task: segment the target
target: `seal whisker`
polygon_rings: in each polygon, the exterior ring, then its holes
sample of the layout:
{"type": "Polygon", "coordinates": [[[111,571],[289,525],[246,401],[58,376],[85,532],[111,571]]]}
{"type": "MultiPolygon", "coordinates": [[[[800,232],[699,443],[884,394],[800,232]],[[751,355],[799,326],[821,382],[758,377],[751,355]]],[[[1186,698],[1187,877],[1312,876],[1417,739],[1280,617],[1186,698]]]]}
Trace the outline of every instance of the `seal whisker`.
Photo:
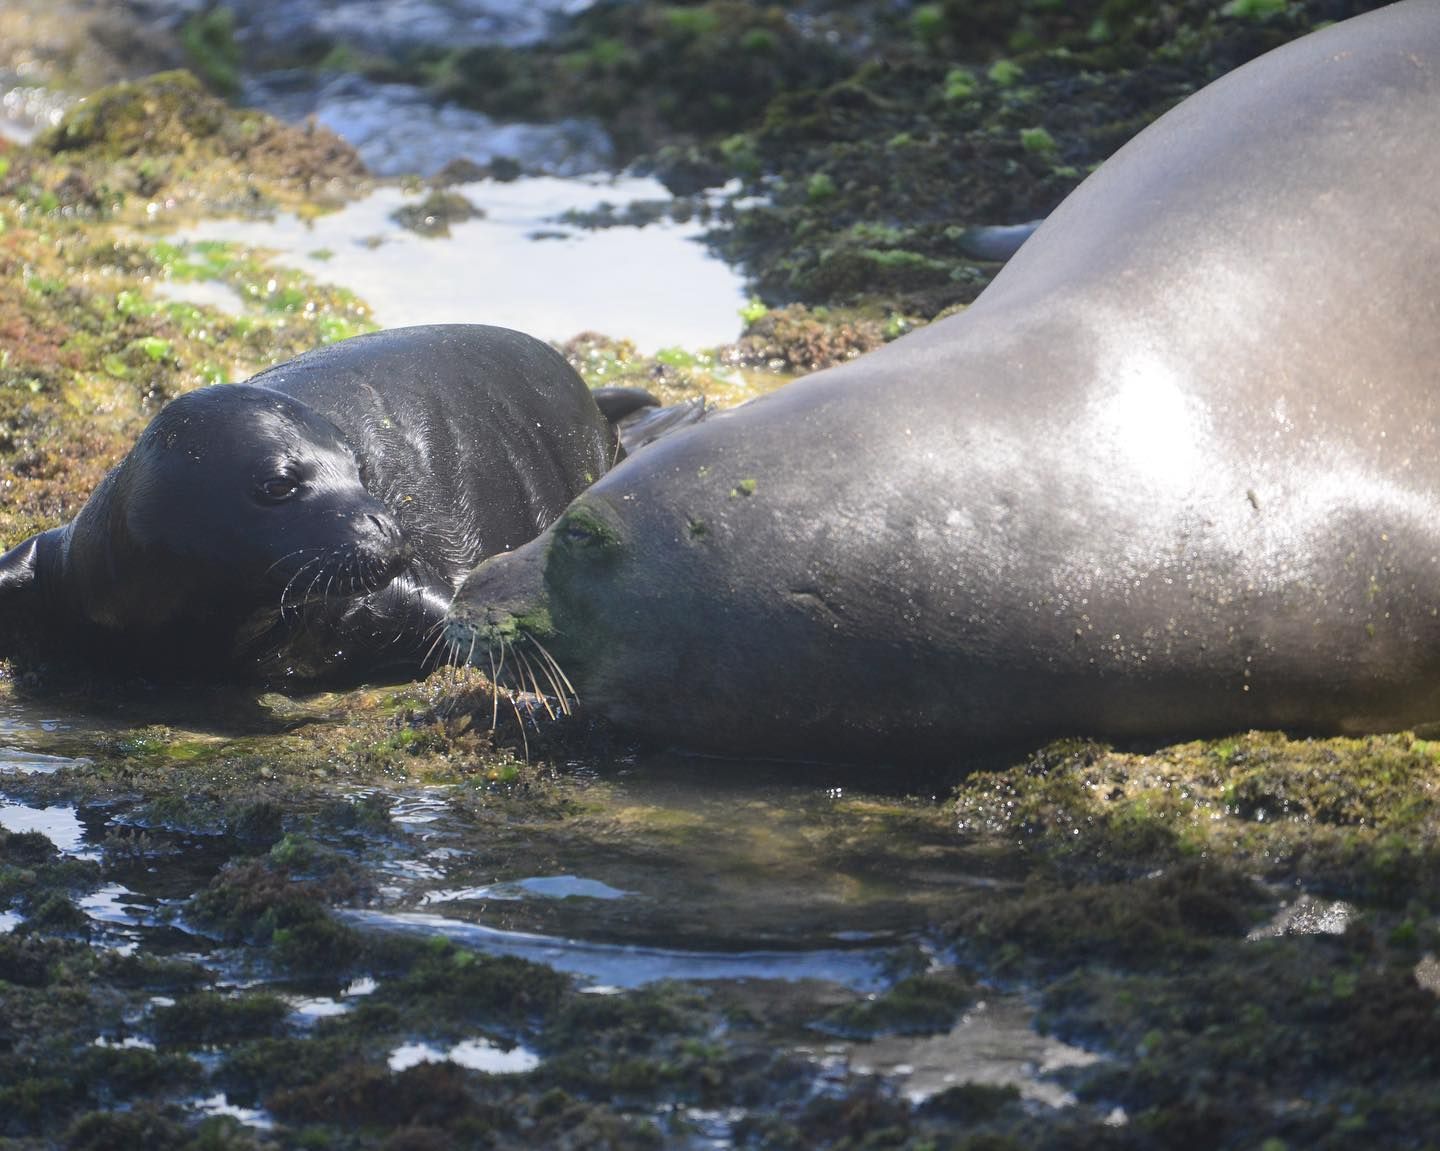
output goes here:
{"type": "Polygon", "coordinates": [[[574,699],[578,702],[579,694],[555,658],[541,642],[532,634],[527,634],[527,638],[545,658],[559,677],[574,699]]]}
{"type": "MultiPolygon", "coordinates": [[[[286,599],[298,580],[316,564],[322,561],[318,556],[307,561],[299,567],[286,583],[280,594],[279,607],[281,618],[284,619],[286,610],[286,599]]],[[[296,607],[303,606],[303,598],[301,602],[296,607]]],[[[297,553],[308,549],[298,549],[297,553]]]]}
{"type": "MultiPolygon", "coordinates": [[[[569,716],[572,712],[568,697],[551,669],[548,654],[537,651],[541,670],[545,675],[555,693],[562,715],[569,716]]],[[[533,637],[527,636],[533,644],[533,637]]]]}
{"type": "Polygon", "coordinates": [[[535,692],[551,721],[555,721],[557,717],[545,694],[541,689],[534,669],[529,660],[517,646],[516,655],[523,665],[524,670],[528,672],[530,680],[535,692]]]}
{"type": "Polygon", "coordinates": [[[557,692],[564,702],[566,713],[569,714],[573,711],[572,702],[578,703],[579,697],[555,658],[548,650],[541,649],[548,674],[558,678],[562,682],[557,688],[557,692]]]}
{"type": "Polygon", "coordinates": [[[500,639],[500,651],[498,664],[495,671],[495,677],[494,682],[498,688],[504,676],[506,658],[509,647],[508,642],[503,638],[500,639]]]}
{"type": "Polygon", "coordinates": [[[444,630],[439,627],[432,629],[434,633],[434,637],[420,661],[422,669],[426,668],[429,664],[437,649],[446,638],[444,630]]]}
{"type": "MultiPolygon", "coordinates": [[[[497,672],[493,649],[487,652],[490,664],[490,678],[492,693],[492,717],[491,728],[492,734],[497,728],[498,716],[499,685],[497,681],[497,672]]],[[[466,662],[472,657],[476,641],[476,636],[472,635],[471,645],[466,662]]]]}
{"type": "Polygon", "coordinates": [[[525,728],[524,722],[517,703],[512,695],[509,699],[510,704],[516,716],[522,738],[522,744],[524,751],[525,763],[529,763],[528,737],[525,728]]]}
{"type": "Polygon", "coordinates": [[[428,637],[431,641],[420,661],[422,669],[426,668],[430,663],[432,657],[443,641],[447,640],[446,621],[443,616],[421,634],[421,643],[428,637]]]}
{"type": "Polygon", "coordinates": [[[278,567],[285,562],[295,556],[302,555],[311,550],[309,547],[300,547],[289,552],[281,556],[266,568],[262,575],[267,577],[278,567]]]}
{"type": "Polygon", "coordinates": [[[533,691],[533,677],[527,682],[525,657],[523,652],[517,644],[513,651],[515,661],[515,668],[519,692],[523,694],[539,694],[533,691]]]}

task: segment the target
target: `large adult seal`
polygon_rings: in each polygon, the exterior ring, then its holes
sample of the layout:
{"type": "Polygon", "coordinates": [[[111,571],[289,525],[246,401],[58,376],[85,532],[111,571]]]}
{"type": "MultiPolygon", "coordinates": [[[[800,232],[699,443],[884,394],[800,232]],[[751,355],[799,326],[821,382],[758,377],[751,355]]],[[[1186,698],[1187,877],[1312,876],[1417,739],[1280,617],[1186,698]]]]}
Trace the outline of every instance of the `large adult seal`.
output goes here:
{"type": "MultiPolygon", "coordinates": [[[[0,608],[13,624],[30,624],[42,652],[72,649],[156,671],[234,673],[274,679],[343,677],[386,669],[417,670],[460,578],[484,556],[518,546],[532,538],[616,459],[617,436],[581,379],[554,349],[517,331],[478,325],[442,325],[393,330],[342,341],[261,373],[245,384],[209,387],[180,396],[162,410],[70,523],[28,539],[0,558],[0,608]]],[[[613,414],[620,418],[642,401],[621,394],[613,414]]]]}
{"type": "Polygon", "coordinates": [[[1259,725],[1330,731],[1390,729],[1440,716],[1440,7],[1415,0],[1351,20],[1277,50],[1192,96],[1133,140],[1065,200],[968,311],[657,444],[592,487],[535,543],[482,565],[457,593],[448,634],[461,653],[536,637],[570,677],[583,705],[636,730],[699,750],[840,760],[959,753],[972,741],[1027,740],[1067,733],[1170,738],[1259,725]]]}

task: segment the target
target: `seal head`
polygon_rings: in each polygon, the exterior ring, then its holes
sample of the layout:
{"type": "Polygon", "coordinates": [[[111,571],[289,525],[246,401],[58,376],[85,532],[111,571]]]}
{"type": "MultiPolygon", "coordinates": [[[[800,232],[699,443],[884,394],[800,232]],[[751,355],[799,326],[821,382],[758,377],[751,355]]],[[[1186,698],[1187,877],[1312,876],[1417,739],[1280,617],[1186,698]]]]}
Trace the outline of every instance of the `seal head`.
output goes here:
{"type": "Polygon", "coordinates": [[[26,541],[0,558],[0,587],[12,608],[28,599],[42,617],[104,648],[142,638],[141,664],[185,666],[244,658],[279,623],[333,597],[366,594],[384,585],[400,571],[406,556],[400,529],[386,507],[366,490],[357,456],[336,426],[309,406],[272,390],[246,385],[221,385],[182,395],[163,409],[120,465],[110,473],[72,522],[26,541]]]}

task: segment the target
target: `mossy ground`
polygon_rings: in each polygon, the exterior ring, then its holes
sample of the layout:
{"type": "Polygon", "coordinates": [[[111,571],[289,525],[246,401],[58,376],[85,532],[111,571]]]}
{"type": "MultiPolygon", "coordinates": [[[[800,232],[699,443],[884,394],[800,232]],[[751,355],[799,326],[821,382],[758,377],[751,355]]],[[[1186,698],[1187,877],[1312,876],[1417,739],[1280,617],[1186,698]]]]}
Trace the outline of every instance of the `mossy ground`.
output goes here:
{"type": "Polygon", "coordinates": [[[165,399],[201,384],[241,378],[310,347],[369,328],[367,308],[350,294],[313,284],[297,273],[270,268],[261,256],[216,246],[176,247],[164,234],[196,211],[268,211],[282,205],[320,210],[363,188],[364,173],[350,148],[322,129],[292,129],[254,113],[234,113],[184,73],[169,73],[95,93],[31,146],[0,152],[0,272],[9,288],[0,295],[0,537],[9,543],[70,517],[165,399]],[[240,317],[163,298],[160,282],[210,278],[234,285],[251,306],[240,317]]]}
{"type": "MultiPolygon", "coordinates": [[[[0,722],[17,713],[61,718],[0,736],[87,762],[1,779],[11,802],[76,805],[96,858],[63,857],[41,836],[0,831],[0,908],[21,922],[0,938],[0,1148],[683,1146],[721,1130],[735,1146],[762,1148],[1255,1148],[1434,1147],[1437,1116],[1440,782],[1438,746],[1407,735],[1307,742],[1264,733],[1135,753],[1077,742],[979,770],[962,752],[923,777],[805,775],[802,769],[670,762],[653,769],[578,721],[521,739],[474,674],[443,672],[420,684],[294,699],[213,688],[158,696],[144,684],[49,685],[0,677],[0,722]],[[336,910],[382,900],[417,850],[396,809],[422,791],[442,810],[451,880],[479,889],[499,877],[591,872],[646,899],[486,904],[485,923],[518,931],[705,949],[783,948],[864,935],[893,956],[881,995],[816,984],[669,983],[595,996],[549,968],[453,944],[359,929],[336,910]],[[1102,1058],[1052,1075],[1077,1101],[1053,1110],[1006,1086],[959,1084],[916,1106],[892,1083],[808,1056],[834,1039],[939,1033],[1004,994],[1029,998],[1043,1029],[1102,1058]],[[392,1072],[387,1057],[405,1041],[445,1045],[477,1036],[537,1053],[536,1070],[502,1077],[438,1062],[392,1072]],[[120,930],[85,909],[98,883],[146,893],[134,921],[120,930]],[[235,1107],[262,1107],[275,1126],[258,1130],[196,1106],[221,1091],[235,1107]],[[296,995],[345,998],[349,1012],[314,1022],[295,1012],[296,995]]],[[[1214,72],[1353,4],[1143,7],[1111,2],[1068,6],[931,4],[892,10],[883,59],[861,65],[831,47],[790,43],[796,25],[738,5],[600,6],[559,58],[579,92],[600,76],[615,92],[667,169],[771,176],[772,204],[738,216],[732,235],[772,304],[798,296],[809,308],[756,308],[745,340],[717,360],[673,352],[646,360],[598,335],[566,349],[594,382],[641,382],[674,399],[734,361],[798,374],[858,354],[978,287],[990,272],[957,258],[948,228],[1040,212],[1122,137],[1214,72]],[[716,36],[734,52],[716,73],[693,67],[716,36]],[[631,40],[643,31],[670,54],[659,67],[631,40]]],[[[164,225],[182,210],[245,211],[330,202],[362,185],[353,157],[333,139],[231,111],[173,75],[97,96],[36,146],[0,152],[0,538],[8,543],[66,519],[165,398],[206,381],[232,379],[368,325],[363,303],[229,247],[170,243],[164,225]],[[251,303],[241,317],[161,298],[157,283],[221,279],[251,303]]],[[[457,57],[432,75],[460,92],[468,65],[457,57]]],[[[841,28],[863,5],[814,6],[841,28]]]]}

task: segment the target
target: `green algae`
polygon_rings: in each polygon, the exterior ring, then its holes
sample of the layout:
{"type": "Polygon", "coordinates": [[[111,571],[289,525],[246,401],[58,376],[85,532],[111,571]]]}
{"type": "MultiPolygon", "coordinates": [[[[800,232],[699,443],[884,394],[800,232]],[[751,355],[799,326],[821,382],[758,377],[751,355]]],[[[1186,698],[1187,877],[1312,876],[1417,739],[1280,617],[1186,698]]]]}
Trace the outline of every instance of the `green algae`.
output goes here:
{"type": "Polygon", "coordinates": [[[1249,20],[1262,20],[1285,12],[1288,6],[1288,0],[1230,0],[1220,8],[1220,15],[1249,20]]]}
{"type": "Polygon", "coordinates": [[[957,809],[964,834],[1005,841],[1027,863],[1022,897],[964,913],[953,928],[971,954],[1012,977],[1023,971],[1043,986],[1044,1024],[1059,1034],[1136,1055],[1087,1070],[1075,1082],[1081,1097],[1119,1099],[1145,1138],[1188,1139],[1200,1132],[1221,1143],[1287,1138],[1308,1146],[1340,1146],[1359,1128],[1377,1137],[1392,1124],[1424,1126],[1433,1106],[1419,1086],[1434,1072],[1417,1048],[1440,1022],[1434,995],[1418,986],[1413,969],[1425,944],[1417,925],[1437,896],[1430,881],[1440,776],[1428,745],[1409,736],[1313,742],[1253,733],[1233,740],[1162,748],[1149,755],[1116,753],[1094,745],[1059,745],[1018,768],[972,776],[959,790],[957,809]],[[1358,918],[1310,936],[1260,929],[1286,894],[1309,891],[1346,898],[1365,909],[1358,918]],[[1276,1120],[1276,1099],[1293,1097],[1303,1079],[1307,1104],[1276,1120]],[[1387,1115],[1378,1129],[1355,1117],[1374,1111],[1387,1115]],[[1194,1093],[1196,1068],[1218,1076],[1194,1093]]]}
{"type": "Polygon", "coordinates": [[[235,18],[232,9],[221,4],[194,14],[187,19],[180,32],[180,39],[189,59],[190,66],[209,88],[222,96],[234,98],[240,91],[240,52],[235,40],[235,18]]]}
{"type": "Polygon", "coordinates": [[[912,976],[901,980],[881,996],[845,1006],[832,1012],[815,1025],[820,1029],[851,1037],[872,1037],[891,1034],[927,1034],[949,1031],[964,1010],[975,1003],[977,996],[976,980],[968,973],[950,967],[935,974],[912,976]]]}

